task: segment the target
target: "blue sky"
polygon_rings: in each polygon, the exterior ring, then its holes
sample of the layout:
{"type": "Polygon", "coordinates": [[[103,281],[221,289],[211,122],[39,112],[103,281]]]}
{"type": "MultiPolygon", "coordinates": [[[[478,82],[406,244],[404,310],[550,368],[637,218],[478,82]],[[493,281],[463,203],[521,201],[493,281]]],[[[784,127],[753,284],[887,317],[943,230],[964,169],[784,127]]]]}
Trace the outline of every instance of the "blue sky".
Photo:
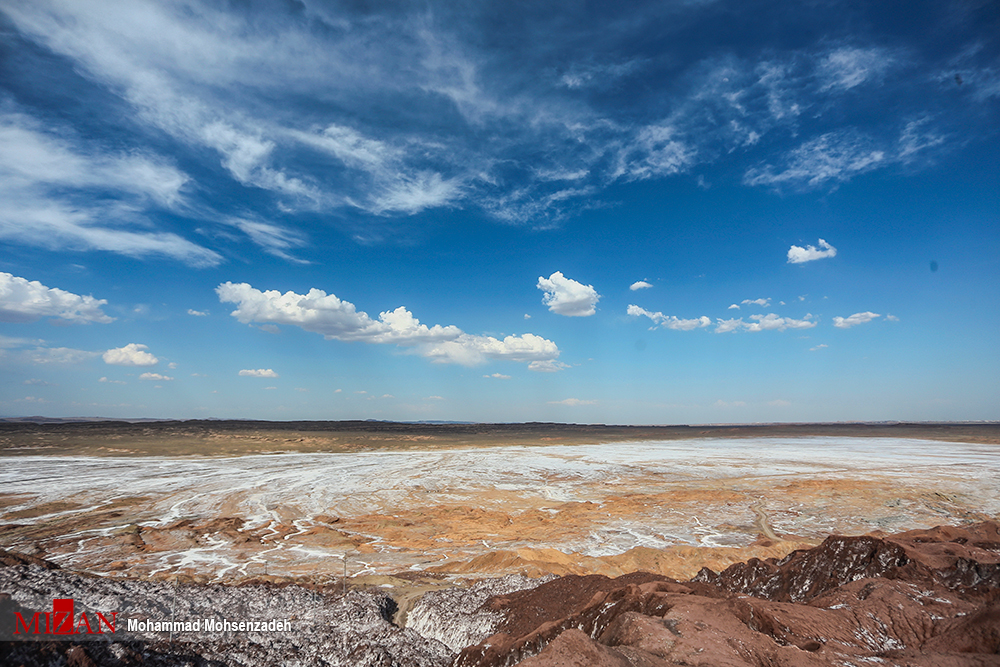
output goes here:
{"type": "Polygon", "coordinates": [[[1000,164],[1000,10],[991,2],[776,3],[721,0],[611,3],[359,2],[91,2],[84,0],[1,0],[0,10],[0,415],[684,423],[780,421],[1000,419],[1000,164]]]}

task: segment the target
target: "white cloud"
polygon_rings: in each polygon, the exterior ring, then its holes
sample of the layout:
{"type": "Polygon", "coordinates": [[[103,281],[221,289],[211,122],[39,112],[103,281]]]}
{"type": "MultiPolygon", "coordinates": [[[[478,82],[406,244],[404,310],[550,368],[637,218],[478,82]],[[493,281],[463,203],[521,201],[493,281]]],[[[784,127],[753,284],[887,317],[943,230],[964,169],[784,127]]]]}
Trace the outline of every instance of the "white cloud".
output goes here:
{"type": "Polygon", "coordinates": [[[115,320],[107,315],[100,308],[108,302],[103,299],[96,299],[92,296],[82,296],[56,288],[49,288],[37,281],[29,281],[24,278],[14,276],[9,273],[0,272],[0,322],[31,322],[43,317],[57,317],[74,323],[109,323],[115,320]]]}
{"type": "Polygon", "coordinates": [[[898,149],[897,154],[899,159],[904,162],[909,162],[913,160],[916,154],[944,143],[945,137],[932,130],[922,129],[929,123],[929,119],[925,117],[908,123],[901,132],[898,142],[898,149]]]}
{"type": "Polygon", "coordinates": [[[274,378],[280,377],[273,369],[244,369],[239,371],[238,375],[244,377],[274,378]]]}
{"type": "MultiPolygon", "coordinates": [[[[581,26],[567,16],[545,44],[493,39],[485,52],[479,20],[459,11],[429,11],[418,4],[377,3],[375,9],[311,2],[286,11],[267,3],[234,11],[228,3],[169,3],[135,0],[116,8],[112,23],[102,2],[7,2],[5,18],[23,38],[130,105],[130,121],[188,146],[188,154],[214,154],[208,167],[224,169],[235,182],[271,193],[283,206],[313,209],[354,208],[387,215],[476,202],[501,219],[537,223],[531,212],[554,218],[578,193],[549,200],[552,179],[589,180],[604,185],[617,179],[655,178],[689,170],[696,160],[721,160],[747,146],[761,145],[775,128],[800,131],[796,123],[809,106],[820,121],[839,122],[853,98],[840,94],[880,80],[901,57],[884,48],[822,41],[820,49],[746,51],[745,57],[671,57],[669,97],[653,103],[654,122],[635,122],[650,117],[649,96],[619,95],[620,115],[608,114],[604,100],[616,85],[639,85],[664,73],[662,61],[628,57],[601,47],[627,43],[658,22],[648,15],[604,26],[609,35],[584,60],[561,57],[581,26]],[[527,211],[530,201],[545,203],[527,211]]],[[[998,89],[995,71],[978,67],[981,83],[968,83],[992,96],[998,89]]],[[[667,5],[666,12],[695,11],[702,1],[667,5]]]]}
{"type": "MultiPolygon", "coordinates": [[[[39,365],[60,364],[73,364],[83,362],[99,355],[101,353],[62,347],[48,347],[45,340],[10,337],[0,334],[0,358],[6,358],[16,362],[39,365]],[[19,350],[13,354],[8,354],[4,350],[19,350]]],[[[44,383],[40,381],[29,381],[30,384],[44,383]]]]}
{"type": "Polygon", "coordinates": [[[689,143],[679,137],[680,133],[677,128],[669,124],[652,124],[640,128],[632,140],[621,149],[618,155],[617,165],[611,175],[613,179],[639,180],[676,174],[685,171],[694,164],[697,149],[689,143]]]}
{"type": "Polygon", "coordinates": [[[546,373],[558,372],[567,368],[570,368],[570,365],[556,360],[539,360],[530,362],[528,366],[528,370],[536,372],[548,372],[546,373]]]}
{"type": "Polygon", "coordinates": [[[292,249],[306,245],[306,240],[299,232],[282,227],[272,223],[236,217],[225,218],[225,222],[237,228],[248,236],[251,241],[272,255],[300,264],[308,264],[308,261],[297,258],[289,253],[292,249]]]}
{"type": "Polygon", "coordinates": [[[97,356],[99,353],[64,347],[40,347],[30,350],[24,350],[18,358],[28,363],[40,365],[57,364],[71,364],[80,363],[97,356]]]}
{"type": "Polygon", "coordinates": [[[835,327],[846,329],[857,325],[867,323],[881,316],[880,315],[869,311],[856,313],[846,318],[842,317],[833,317],[835,327]]]}
{"type": "Polygon", "coordinates": [[[32,378],[33,379],[27,379],[21,383],[25,385],[44,386],[58,386],[43,380],[32,378]]]}
{"type": "Polygon", "coordinates": [[[837,89],[848,90],[875,79],[880,79],[886,70],[893,66],[895,59],[887,50],[879,48],[866,48],[844,47],[828,53],[820,62],[817,68],[817,75],[824,84],[820,87],[821,92],[837,89]]]}
{"type": "Polygon", "coordinates": [[[101,383],[106,383],[119,384],[124,385],[128,383],[120,380],[112,380],[106,377],[102,377],[97,380],[101,383]]]}
{"type": "Polygon", "coordinates": [[[652,287],[653,285],[643,280],[640,280],[630,285],[629,289],[632,291],[636,291],[642,289],[647,289],[652,287]]]}
{"type": "Polygon", "coordinates": [[[830,347],[826,344],[820,344],[816,346],[811,348],[810,347],[810,351],[815,351],[830,347]]]}
{"type": "Polygon", "coordinates": [[[164,255],[198,267],[221,263],[222,257],[173,233],[157,231],[143,211],[150,209],[176,209],[186,204],[180,192],[189,178],[159,157],[140,153],[114,154],[89,144],[75,145],[58,134],[44,130],[37,122],[21,114],[0,114],[0,198],[5,204],[0,210],[0,238],[52,249],[93,249],[133,256],[164,255]]]}
{"type": "Polygon", "coordinates": [[[503,374],[498,372],[491,374],[487,374],[483,376],[484,378],[507,379],[511,379],[511,376],[503,374]]]}
{"type": "Polygon", "coordinates": [[[539,277],[537,287],[545,292],[541,303],[547,306],[551,312],[566,316],[590,316],[596,313],[596,304],[601,297],[593,287],[565,277],[561,272],[556,271],[549,278],[539,277]]]}
{"type": "Polygon", "coordinates": [[[209,311],[199,311],[192,309],[188,309],[187,312],[190,315],[200,317],[204,317],[209,315],[209,311]]]}
{"type": "Polygon", "coordinates": [[[550,401],[547,403],[554,405],[576,406],[587,405],[595,405],[598,401],[590,400],[585,400],[574,398],[568,398],[558,401],[550,401]]]}
{"type": "MultiPolygon", "coordinates": [[[[823,239],[819,239],[818,243],[818,247],[810,245],[803,247],[792,245],[788,251],[787,256],[787,263],[802,263],[836,256],[837,250],[823,239]]],[[[801,302],[805,298],[800,296],[799,299],[801,302]]]]}
{"type": "Polygon", "coordinates": [[[174,380],[174,378],[169,376],[162,375],[158,373],[146,372],[140,375],[138,379],[145,380],[170,381],[174,380]]]}
{"type": "Polygon", "coordinates": [[[739,310],[740,308],[740,306],[734,303],[735,304],[731,304],[727,309],[735,309],[739,310]]]}
{"type": "Polygon", "coordinates": [[[652,320],[657,326],[661,326],[669,329],[686,331],[706,327],[711,325],[711,320],[705,316],[693,319],[680,319],[675,316],[667,316],[660,312],[650,312],[636,305],[629,305],[627,308],[627,314],[631,316],[645,316],[652,320]]]}
{"type": "Polygon", "coordinates": [[[811,315],[806,314],[805,319],[799,320],[791,318],[780,317],[775,314],[771,313],[767,315],[753,315],[749,318],[756,321],[749,323],[745,323],[744,328],[749,331],[775,330],[779,331],[783,331],[790,328],[795,329],[803,329],[815,327],[817,322],[810,321],[811,315]]]}
{"type": "Polygon", "coordinates": [[[531,319],[531,315],[526,313],[525,315],[524,313],[524,319],[527,320],[531,319]]]}
{"type": "Polygon", "coordinates": [[[781,317],[773,313],[765,315],[750,315],[750,322],[745,321],[741,318],[730,319],[726,320],[717,319],[715,333],[727,333],[741,330],[751,332],[755,332],[771,330],[782,331],[789,329],[803,329],[816,327],[817,323],[811,319],[813,315],[807,314],[804,319],[799,320],[791,318],[781,317]]]}
{"type": "Polygon", "coordinates": [[[754,300],[746,299],[741,302],[744,305],[757,305],[762,307],[766,307],[770,306],[771,300],[770,298],[759,298],[754,300]]]}
{"type": "Polygon", "coordinates": [[[851,131],[834,131],[810,140],[786,154],[784,158],[785,166],[777,169],[771,166],[749,169],[744,175],[744,184],[752,186],[761,185],[777,187],[787,185],[797,188],[812,188],[821,186],[828,182],[842,183],[856,175],[870,171],[889,162],[890,158],[885,150],[875,147],[872,139],[851,131]]]}
{"type": "Polygon", "coordinates": [[[519,362],[552,361],[560,355],[556,343],[530,333],[507,336],[501,340],[493,337],[468,334],[455,326],[427,326],[421,323],[404,307],[382,312],[376,321],[350,303],[316,288],[306,294],[272,291],[260,291],[245,283],[237,284],[227,282],[216,288],[220,301],[239,304],[232,316],[245,325],[254,322],[294,325],[331,339],[379,344],[390,344],[413,349],[418,354],[439,363],[455,363],[471,366],[490,360],[503,360],[519,362]]]}
{"type": "Polygon", "coordinates": [[[897,322],[899,321],[899,317],[889,314],[886,315],[886,320],[888,321],[897,322]]]}
{"type": "Polygon", "coordinates": [[[110,349],[103,353],[103,359],[107,364],[129,366],[151,366],[157,364],[159,360],[152,354],[146,351],[148,346],[141,344],[130,343],[123,347],[110,349]]]}

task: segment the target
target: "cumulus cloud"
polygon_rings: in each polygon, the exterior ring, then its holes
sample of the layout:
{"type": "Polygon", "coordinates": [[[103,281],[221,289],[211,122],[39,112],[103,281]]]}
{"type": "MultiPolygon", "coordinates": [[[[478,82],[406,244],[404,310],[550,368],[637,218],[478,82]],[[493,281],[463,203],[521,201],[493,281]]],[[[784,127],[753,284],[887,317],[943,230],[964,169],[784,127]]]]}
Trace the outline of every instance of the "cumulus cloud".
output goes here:
{"type": "Polygon", "coordinates": [[[744,305],[757,305],[762,307],[766,307],[770,306],[771,300],[770,298],[759,298],[754,300],[746,299],[741,302],[744,305]]]}
{"type": "Polygon", "coordinates": [[[238,375],[244,377],[274,378],[280,377],[273,369],[244,369],[239,371],[238,375]]]}
{"type": "Polygon", "coordinates": [[[740,309],[740,305],[733,303],[735,304],[731,304],[727,309],[735,309],[739,310],[740,309]]]}
{"type": "Polygon", "coordinates": [[[160,361],[151,353],[147,352],[148,346],[141,344],[130,343],[123,347],[110,349],[103,353],[103,359],[107,364],[129,366],[151,366],[156,364],[160,361]]]}
{"type": "Polygon", "coordinates": [[[554,405],[576,406],[587,405],[594,405],[598,402],[594,400],[585,400],[574,398],[568,398],[558,401],[550,401],[547,403],[554,405]]]}
{"type": "Polygon", "coordinates": [[[210,314],[208,311],[199,311],[192,309],[188,309],[187,312],[190,315],[200,317],[204,317],[210,314]]]}
{"type": "Polygon", "coordinates": [[[98,379],[99,383],[104,383],[119,384],[124,385],[128,383],[120,380],[112,380],[104,376],[98,379]]]}
{"type": "MultiPolygon", "coordinates": [[[[787,263],[803,263],[836,256],[837,250],[823,239],[818,239],[818,247],[810,245],[803,247],[792,245],[788,251],[787,256],[787,263]]],[[[805,297],[799,297],[800,301],[805,297]]]]}
{"type": "Polygon", "coordinates": [[[174,380],[174,378],[169,376],[162,375],[158,373],[146,372],[140,375],[138,379],[145,380],[168,381],[174,380]]]}
{"type": "Polygon", "coordinates": [[[711,326],[711,319],[705,316],[692,319],[680,319],[675,316],[667,316],[660,312],[650,312],[636,305],[629,305],[627,308],[627,314],[631,316],[645,316],[654,322],[658,328],[661,326],[669,329],[686,331],[711,326]]]}
{"type": "Polygon", "coordinates": [[[557,271],[552,274],[549,278],[539,277],[537,287],[545,292],[542,301],[552,312],[566,316],[590,316],[596,313],[596,304],[601,297],[593,287],[565,277],[562,273],[557,271]]]}
{"type": "Polygon", "coordinates": [[[881,316],[880,315],[869,311],[856,313],[846,318],[842,317],[833,317],[835,327],[846,329],[851,327],[869,322],[881,316]]]}
{"type": "Polygon", "coordinates": [[[290,291],[283,294],[274,290],[260,291],[245,283],[235,284],[228,281],[215,289],[222,303],[237,303],[237,309],[230,314],[243,324],[262,323],[293,325],[331,339],[349,342],[356,341],[374,344],[389,344],[412,349],[416,353],[437,363],[454,363],[471,366],[493,360],[524,362],[556,360],[560,352],[554,342],[530,333],[506,336],[502,340],[495,337],[469,334],[454,326],[424,325],[404,307],[382,312],[376,320],[357,310],[354,304],[315,288],[302,295],[290,291]]]}
{"type": "Polygon", "coordinates": [[[96,299],[92,296],[82,296],[57,288],[50,288],[37,281],[31,281],[8,273],[0,272],[0,322],[30,322],[45,317],[55,317],[76,323],[109,323],[115,320],[101,311],[101,306],[106,305],[107,301],[103,299],[96,299]]]}
{"type": "Polygon", "coordinates": [[[643,280],[640,280],[630,285],[629,289],[632,291],[636,291],[642,289],[647,289],[652,287],[653,285],[643,280]]]}
{"type": "Polygon", "coordinates": [[[483,376],[484,378],[507,379],[511,379],[511,375],[502,374],[498,372],[491,374],[487,374],[483,376]]]}
{"type": "Polygon", "coordinates": [[[745,323],[744,327],[749,331],[755,331],[772,330],[783,331],[787,329],[803,329],[815,327],[817,323],[811,320],[811,315],[807,314],[803,320],[797,320],[792,318],[780,317],[775,314],[771,313],[766,315],[753,315],[749,318],[754,321],[749,323],[745,323]]]}
{"type": "Polygon", "coordinates": [[[899,318],[898,317],[894,315],[889,314],[885,316],[887,321],[898,322],[899,318]]]}
{"type": "Polygon", "coordinates": [[[810,351],[816,351],[821,349],[828,348],[828,344],[819,344],[814,347],[810,348],[810,351]]]}
{"type": "Polygon", "coordinates": [[[805,329],[815,327],[818,323],[813,321],[811,313],[799,320],[780,316],[771,313],[766,315],[752,315],[749,322],[739,318],[725,320],[717,318],[715,333],[726,333],[738,331],[744,331],[755,332],[772,330],[781,331],[788,329],[805,329]]]}

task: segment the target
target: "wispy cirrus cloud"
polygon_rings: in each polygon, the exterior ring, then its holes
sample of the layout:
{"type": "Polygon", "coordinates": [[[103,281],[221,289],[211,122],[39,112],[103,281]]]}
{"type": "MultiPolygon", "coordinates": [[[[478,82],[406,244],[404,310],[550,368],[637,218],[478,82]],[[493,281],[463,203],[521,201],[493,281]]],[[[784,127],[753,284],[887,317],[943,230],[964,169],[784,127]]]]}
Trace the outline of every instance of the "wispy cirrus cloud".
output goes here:
{"type": "Polygon", "coordinates": [[[882,166],[889,158],[885,149],[878,147],[877,142],[869,136],[850,130],[836,130],[808,140],[785,155],[780,166],[769,165],[759,168],[751,168],[745,173],[744,184],[752,186],[762,185],[775,187],[786,186],[797,188],[810,188],[845,182],[857,175],[882,166]]]}
{"type": "MultiPolygon", "coordinates": [[[[432,209],[478,207],[502,222],[542,226],[589,205],[614,182],[669,178],[709,162],[735,162],[749,186],[818,187],[834,185],[950,140],[932,110],[940,99],[890,112],[897,128],[918,117],[929,118],[920,139],[894,143],[854,111],[860,91],[884,86],[914,99],[931,99],[937,91],[933,80],[901,79],[897,73],[914,64],[915,55],[877,43],[817,41],[792,50],[749,44],[738,57],[730,45],[709,39],[693,49],[679,39],[667,56],[646,51],[648,30],[669,36],[715,21],[704,2],[644,6],[632,20],[622,22],[611,7],[557,16],[545,11],[501,22],[486,5],[462,12],[448,5],[377,5],[232,6],[195,1],[179,5],[137,0],[117,9],[113,25],[99,3],[40,0],[4,7],[17,36],[65,59],[66,67],[123,102],[148,134],[163,133],[192,156],[201,156],[200,167],[270,197],[273,208],[287,215],[332,211],[381,217],[408,216],[432,209]],[[543,46],[520,33],[529,29],[549,36],[543,46]],[[805,136],[798,149],[787,150],[787,136],[805,136]],[[587,56],[580,58],[578,44],[586,40],[587,56]],[[759,165],[746,171],[746,158],[759,165]]],[[[994,90],[985,69],[970,62],[962,71],[979,72],[977,90],[994,90]]],[[[829,9],[798,18],[821,26],[832,18],[829,9]]],[[[173,197],[167,178],[158,205],[173,197]]],[[[202,254],[200,262],[217,263],[220,258],[202,254]]],[[[148,155],[146,169],[163,169],[148,155]]],[[[293,256],[287,247],[264,246],[293,256]]]]}
{"type": "Polygon", "coordinates": [[[148,217],[141,212],[146,208],[175,209],[183,204],[182,190],[189,178],[166,161],[151,154],[113,152],[105,148],[94,149],[46,130],[39,122],[21,113],[0,113],[0,198],[5,202],[0,211],[0,238],[46,248],[103,250],[136,257],[165,256],[198,266],[219,264],[221,256],[174,233],[151,230],[148,217]]]}
{"type": "Polygon", "coordinates": [[[836,89],[849,90],[867,83],[880,81],[888,70],[897,65],[898,58],[887,49],[878,47],[843,47],[833,50],[820,59],[817,68],[817,75],[822,82],[819,91],[824,92],[836,89]]]}

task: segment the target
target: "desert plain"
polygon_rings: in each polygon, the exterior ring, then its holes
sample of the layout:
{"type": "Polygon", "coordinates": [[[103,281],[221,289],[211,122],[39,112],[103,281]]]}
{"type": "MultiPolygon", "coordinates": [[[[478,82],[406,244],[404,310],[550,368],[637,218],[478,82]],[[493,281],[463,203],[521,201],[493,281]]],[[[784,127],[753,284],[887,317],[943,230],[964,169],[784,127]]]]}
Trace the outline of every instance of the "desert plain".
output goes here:
{"type": "Polygon", "coordinates": [[[404,598],[456,581],[519,573],[529,576],[597,573],[613,576],[640,570],[687,580],[705,566],[717,570],[752,557],[776,557],[819,543],[830,534],[883,534],[941,525],[1000,519],[1000,424],[862,424],[628,427],[551,424],[406,424],[375,422],[188,422],[0,423],[0,548],[44,558],[68,569],[101,575],[201,582],[290,581],[330,584],[346,573],[352,585],[394,588],[404,598]]]}

